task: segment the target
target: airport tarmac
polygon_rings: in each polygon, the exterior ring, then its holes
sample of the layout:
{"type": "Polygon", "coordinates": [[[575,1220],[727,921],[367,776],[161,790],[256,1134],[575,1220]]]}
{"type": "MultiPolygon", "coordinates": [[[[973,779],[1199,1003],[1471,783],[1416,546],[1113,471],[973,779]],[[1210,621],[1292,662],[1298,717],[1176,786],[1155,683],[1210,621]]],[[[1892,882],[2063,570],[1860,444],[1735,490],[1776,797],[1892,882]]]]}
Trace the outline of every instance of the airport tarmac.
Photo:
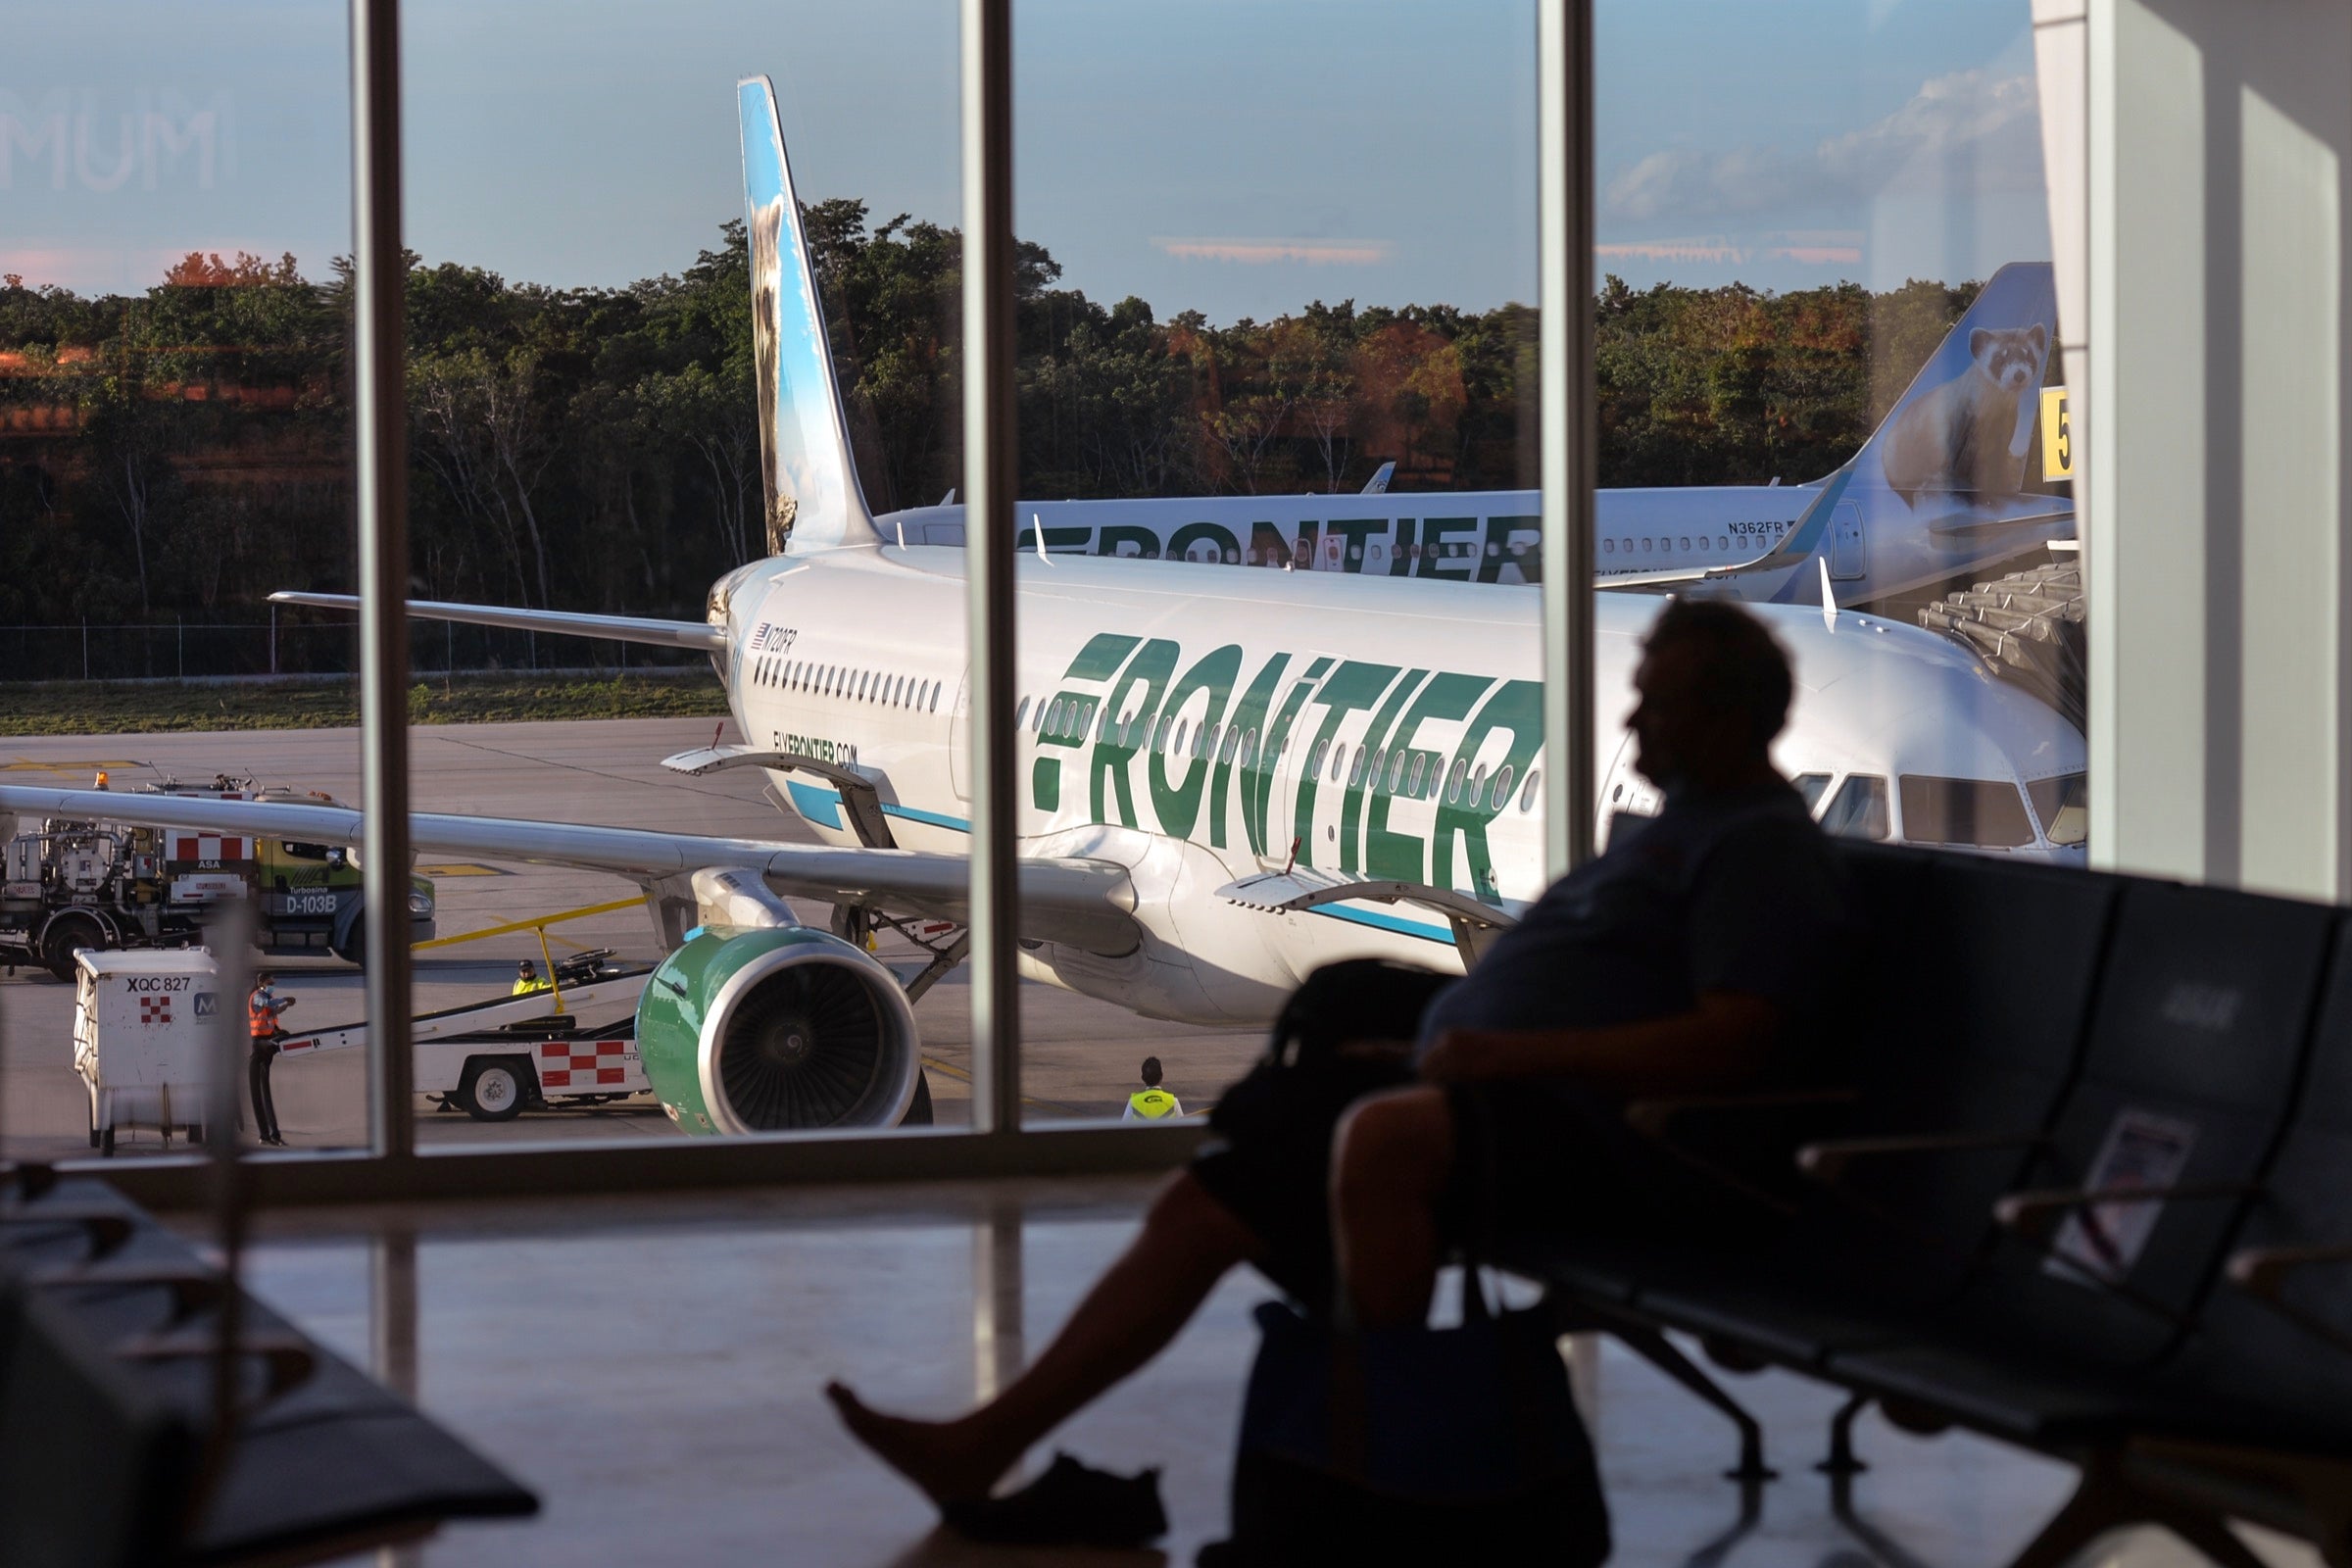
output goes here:
{"type": "MultiPolygon", "coordinates": [[[[411,730],[412,785],[416,809],[812,842],[807,828],[763,798],[764,778],[747,769],[689,779],[660,769],[661,758],[712,741],[710,719],[640,719],[419,727],[411,730]]],[[[1144,1056],[1157,1054],[1187,1110],[1202,1108],[1247,1069],[1262,1032],[1157,1023],[1047,985],[1023,985],[1023,1077],[1033,1118],[1117,1117],[1144,1056]]],[[[99,766],[110,768],[117,789],[138,783],[145,763],[193,781],[226,770],[361,803],[358,732],[345,729],[28,739],[0,741],[0,780],[86,786],[99,766]]],[[[73,990],[38,970],[23,969],[0,981],[0,1147],[20,1157],[61,1157],[87,1152],[86,1092],[71,1063],[73,990]]],[[[455,862],[424,856],[418,869],[435,881],[441,936],[629,897],[633,885],[600,873],[487,862],[455,862]]],[[[359,1051],[278,1062],[272,1081],[280,1121],[292,1147],[356,1147],[366,1139],[364,1061],[359,1051]]],[[[485,1143],[677,1136],[659,1106],[643,1097],[614,1106],[526,1113],[512,1123],[489,1124],[419,1102],[420,1143],[485,1143]]],[[[415,998],[420,1012],[506,993],[519,958],[540,955],[527,932],[418,954],[415,998]]],[[[938,1122],[969,1120],[968,987],[960,970],[936,984],[915,1007],[938,1122]]],[[[269,959],[283,994],[299,1001],[285,1025],[303,1031],[364,1018],[360,971],[328,956],[269,959]]],[[[649,917],[626,909],[550,927],[556,956],[597,947],[648,962],[660,955],[649,917]]],[[[154,1128],[119,1133],[119,1158],[161,1149],[154,1128]]],[[[880,956],[902,966],[920,961],[911,946],[886,935],[880,956]]],[[[811,924],[825,923],[824,905],[795,905],[811,924]]]]}

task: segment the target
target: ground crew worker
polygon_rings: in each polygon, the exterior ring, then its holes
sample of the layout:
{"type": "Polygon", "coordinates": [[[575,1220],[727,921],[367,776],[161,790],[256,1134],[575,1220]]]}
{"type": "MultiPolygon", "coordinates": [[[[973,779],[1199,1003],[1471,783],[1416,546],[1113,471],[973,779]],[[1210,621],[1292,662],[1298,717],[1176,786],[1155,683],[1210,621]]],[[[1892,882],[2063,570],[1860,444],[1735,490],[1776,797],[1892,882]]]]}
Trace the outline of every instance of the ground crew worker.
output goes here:
{"type": "Polygon", "coordinates": [[[1182,1106],[1175,1096],[1162,1088],[1162,1066],[1157,1056],[1147,1056],[1141,1065],[1140,1075],[1145,1088],[1129,1095],[1122,1122],[1162,1119],[1183,1114],[1182,1106]]]}
{"type": "Polygon", "coordinates": [[[510,995],[518,996],[551,989],[549,981],[539,975],[534,961],[527,958],[518,962],[517,975],[510,995]]]}
{"type": "Polygon", "coordinates": [[[260,1142],[280,1146],[285,1142],[277,1122],[270,1083],[270,1066],[281,1049],[278,1043],[285,1033],[279,1025],[279,1014],[293,1004],[293,999],[277,999],[274,994],[271,974],[260,973],[249,999],[249,1089],[260,1142]]]}

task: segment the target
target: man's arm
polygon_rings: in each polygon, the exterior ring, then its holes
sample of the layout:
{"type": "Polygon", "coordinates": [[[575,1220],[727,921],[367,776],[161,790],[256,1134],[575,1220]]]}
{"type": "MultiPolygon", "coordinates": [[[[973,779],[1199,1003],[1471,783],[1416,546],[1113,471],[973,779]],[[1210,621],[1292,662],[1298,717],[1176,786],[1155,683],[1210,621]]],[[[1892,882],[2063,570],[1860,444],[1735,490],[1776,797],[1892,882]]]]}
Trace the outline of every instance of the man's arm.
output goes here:
{"type": "Polygon", "coordinates": [[[1694,1007],[1685,1013],[1603,1028],[1538,1031],[1448,1030],[1440,1037],[1419,1065],[1423,1078],[1440,1083],[1529,1077],[1566,1077],[1604,1092],[1626,1096],[1725,1093],[1748,1087],[1767,1069],[1786,1019],[1784,1008],[1769,1000],[1740,992],[1703,993],[1694,1007]]]}

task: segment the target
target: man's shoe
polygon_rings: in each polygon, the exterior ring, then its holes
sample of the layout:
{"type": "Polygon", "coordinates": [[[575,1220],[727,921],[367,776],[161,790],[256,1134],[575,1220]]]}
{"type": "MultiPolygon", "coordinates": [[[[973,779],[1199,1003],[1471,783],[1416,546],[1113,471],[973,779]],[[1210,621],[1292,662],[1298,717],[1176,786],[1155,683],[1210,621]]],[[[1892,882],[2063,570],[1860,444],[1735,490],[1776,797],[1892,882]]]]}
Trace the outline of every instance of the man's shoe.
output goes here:
{"type": "Polygon", "coordinates": [[[950,1527],[978,1542],[1011,1544],[1072,1544],[1104,1547],[1136,1547],[1166,1533],[1167,1521],[1158,1492],[1158,1469],[1150,1469],[1130,1478],[1091,1469],[1066,1453],[1058,1452],[1045,1476],[1007,1496],[943,1505],[943,1518],[950,1527]]]}

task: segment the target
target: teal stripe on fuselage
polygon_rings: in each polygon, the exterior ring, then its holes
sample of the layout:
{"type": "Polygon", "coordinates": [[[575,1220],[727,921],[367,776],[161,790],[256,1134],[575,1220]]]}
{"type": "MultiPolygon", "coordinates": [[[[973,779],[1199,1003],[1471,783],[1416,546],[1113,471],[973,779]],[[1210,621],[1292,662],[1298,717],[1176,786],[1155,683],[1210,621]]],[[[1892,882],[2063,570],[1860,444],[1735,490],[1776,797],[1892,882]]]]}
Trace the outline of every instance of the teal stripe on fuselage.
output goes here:
{"type": "Polygon", "coordinates": [[[1451,928],[1407,920],[1397,916],[1339,906],[1326,905],[1313,907],[1310,912],[1422,940],[1440,943],[1448,947],[1457,946],[1451,928]]]}
{"type": "MultiPolygon", "coordinates": [[[[835,789],[788,780],[786,786],[796,810],[813,824],[835,830],[844,829],[841,795],[835,789]]],[[[966,833],[971,830],[967,819],[886,802],[880,805],[883,815],[966,833]]]]}

